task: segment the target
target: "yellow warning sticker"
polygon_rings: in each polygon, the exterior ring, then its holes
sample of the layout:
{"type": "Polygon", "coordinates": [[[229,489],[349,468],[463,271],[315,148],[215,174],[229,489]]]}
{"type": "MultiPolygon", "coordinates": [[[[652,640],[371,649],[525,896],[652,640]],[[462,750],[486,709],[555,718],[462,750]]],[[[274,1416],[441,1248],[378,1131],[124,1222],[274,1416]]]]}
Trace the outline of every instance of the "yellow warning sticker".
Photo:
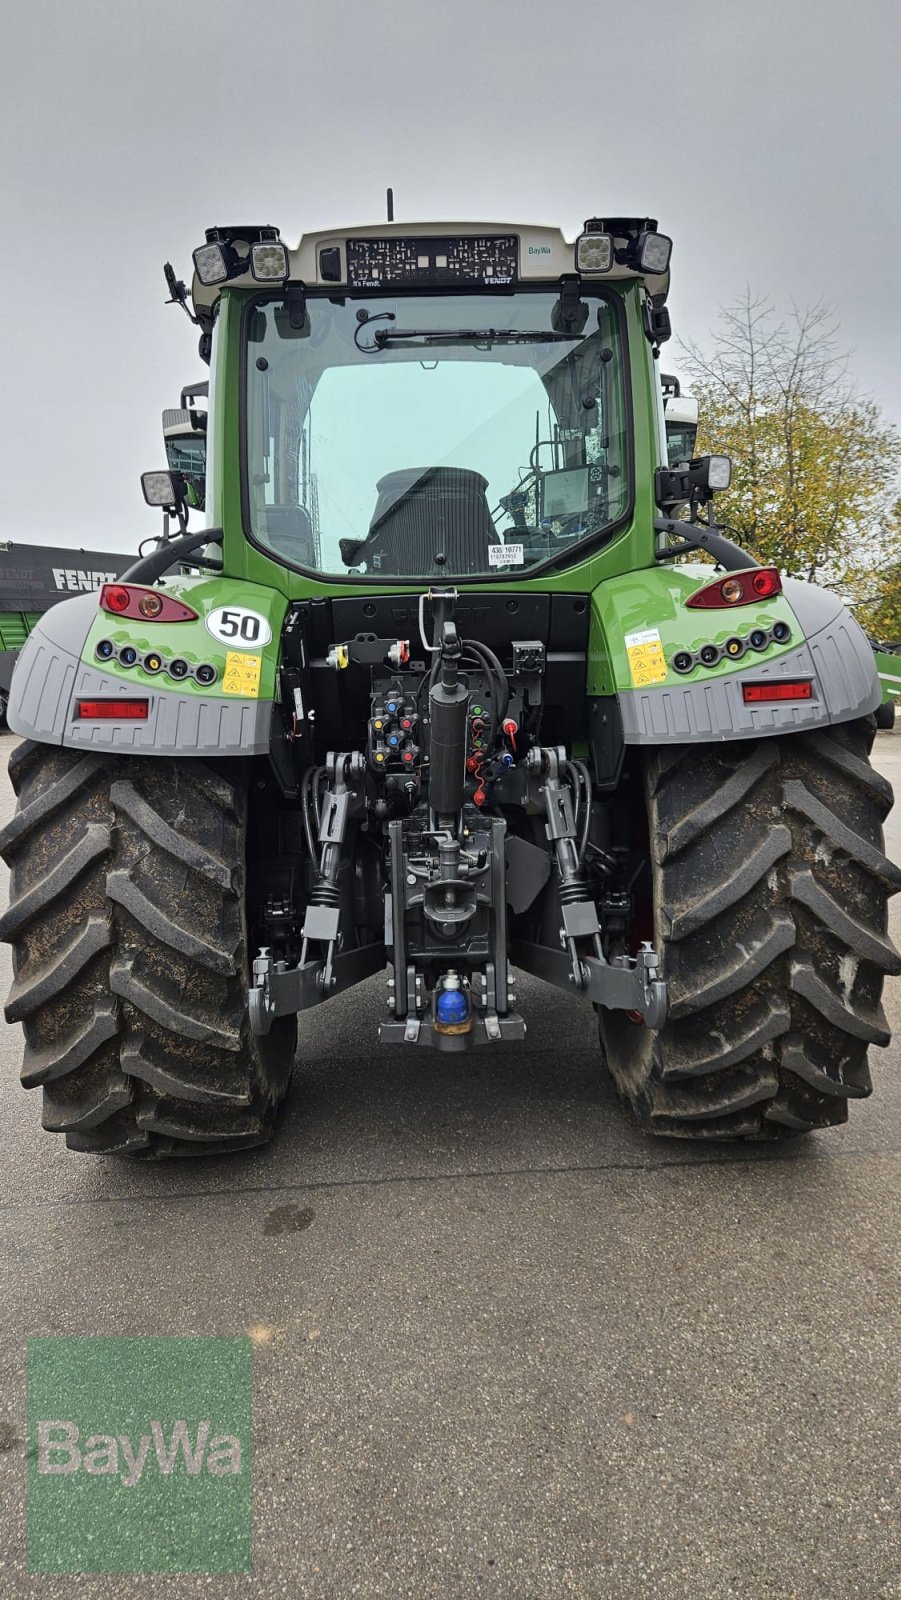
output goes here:
{"type": "Polygon", "coordinates": [[[624,640],[632,682],[635,687],[643,687],[664,681],[668,671],[659,632],[656,628],[625,635],[624,640]]]}
{"type": "Polygon", "coordinates": [[[222,686],[223,693],[251,698],[257,698],[259,693],[262,657],[229,650],[226,655],[222,686]]]}

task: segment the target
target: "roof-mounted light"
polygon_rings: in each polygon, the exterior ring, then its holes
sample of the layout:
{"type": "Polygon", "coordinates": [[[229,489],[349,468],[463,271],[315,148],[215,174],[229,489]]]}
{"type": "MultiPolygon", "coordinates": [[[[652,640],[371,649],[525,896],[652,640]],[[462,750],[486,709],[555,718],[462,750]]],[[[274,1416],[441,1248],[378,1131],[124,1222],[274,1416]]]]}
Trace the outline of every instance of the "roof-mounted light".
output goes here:
{"type": "Polygon", "coordinates": [[[575,248],[575,263],[577,271],[587,275],[608,273],[612,267],[614,258],[614,240],[608,232],[594,231],[589,227],[577,240],[575,248]]]}
{"type": "Polygon", "coordinates": [[[636,256],[639,270],[650,275],[659,276],[665,274],[668,270],[672,249],[672,241],[668,236],[655,232],[645,231],[640,233],[636,242],[636,256]]]}
{"type": "Polygon", "coordinates": [[[288,277],[289,267],[287,250],[284,244],[279,241],[268,241],[254,244],[251,249],[251,273],[257,282],[282,282],[288,277]]]}
{"type": "Polygon", "coordinates": [[[193,252],[193,259],[196,272],[201,283],[208,287],[227,281],[230,273],[223,246],[215,242],[206,244],[193,252]]]}
{"type": "Polygon", "coordinates": [[[653,218],[620,218],[607,216],[587,219],[576,243],[576,266],[581,271],[607,272],[616,264],[632,271],[655,277],[665,276],[668,270],[672,249],[672,239],[657,231],[657,221],[653,218]],[[589,259],[597,260],[598,266],[587,265],[589,259]]]}
{"type": "Polygon", "coordinates": [[[214,287],[251,272],[258,281],[270,282],[283,280],[288,274],[287,253],[279,238],[279,230],[271,226],[243,226],[218,227],[207,229],[205,244],[192,252],[197,278],[205,287],[214,287]]]}

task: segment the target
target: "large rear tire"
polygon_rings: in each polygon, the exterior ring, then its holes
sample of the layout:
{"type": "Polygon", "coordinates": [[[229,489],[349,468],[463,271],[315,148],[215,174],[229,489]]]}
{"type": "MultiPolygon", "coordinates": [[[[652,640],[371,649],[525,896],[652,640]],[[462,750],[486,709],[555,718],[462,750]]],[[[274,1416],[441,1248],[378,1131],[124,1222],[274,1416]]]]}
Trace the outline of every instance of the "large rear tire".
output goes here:
{"type": "Polygon", "coordinates": [[[160,1156],[212,1153],[265,1142],[290,1079],[296,1035],[295,1018],[284,1019],[262,1040],[250,1030],[246,996],[249,979],[245,913],[246,775],[231,780],[201,761],[128,758],[84,754],[28,742],[14,750],[8,769],[18,800],[16,815],[0,836],[0,851],[11,866],[9,909],[0,922],[0,937],[12,943],[14,980],[5,1011],[9,1022],[22,1022],[26,1040],[22,1079],[26,1087],[43,1086],[43,1127],[63,1134],[74,1150],[160,1156]]]}
{"type": "Polygon", "coordinates": [[[845,1122],[849,1099],[871,1093],[867,1046],[888,1044],[889,1033],[880,1002],[884,974],[901,972],[901,959],[887,936],[887,899],[901,887],[901,872],[883,853],[882,821],[893,803],[890,785],[868,764],[874,721],[870,718],[808,734],[750,742],[671,748],[649,753],[644,772],[650,847],[654,930],[670,1005],[664,1027],[654,1034],[622,1013],[599,1011],[601,1041],[611,1075],[643,1125],[655,1133],[688,1138],[772,1138],[845,1122]]]}

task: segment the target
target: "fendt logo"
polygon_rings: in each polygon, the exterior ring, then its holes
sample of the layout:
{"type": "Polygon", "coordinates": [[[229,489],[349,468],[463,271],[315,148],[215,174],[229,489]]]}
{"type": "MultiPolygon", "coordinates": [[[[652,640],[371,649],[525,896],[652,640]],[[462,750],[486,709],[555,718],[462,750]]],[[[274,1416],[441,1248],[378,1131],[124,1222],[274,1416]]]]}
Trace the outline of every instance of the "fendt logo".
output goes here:
{"type": "Polygon", "coordinates": [[[98,571],[79,569],[69,569],[53,568],[52,572],[55,585],[58,590],[69,592],[89,592],[99,588],[105,583],[116,582],[117,572],[98,571]]]}
{"type": "Polygon", "coordinates": [[[84,1439],[83,1448],[78,1444],[82,1434],[76,1424],[70,1421],[39,1420],[37,1424],[38,1451],[37,1468],[39,1474],[64,1475],[82,1471],[91,1476],[117,1476],[124,1487],[132,1488],[141,1481],[152,1445],[157,1468],[164,1476],[173,1476],[178,1456],[182,1452],[185,1473],[195,1477],[204,1469],[216,1476],[239,1475],[242,1469],[241,1445],[237,1436],[221,1433],[212,1435],[212,1425],[207,1419],[198,1424],[193,1443],[185,1420],[176,1420],[167,1442],[160,1420],[149,1421],[149,1433],[142,1434],[136,1444],[126,1435],[95,1433],[84,1439]]]}

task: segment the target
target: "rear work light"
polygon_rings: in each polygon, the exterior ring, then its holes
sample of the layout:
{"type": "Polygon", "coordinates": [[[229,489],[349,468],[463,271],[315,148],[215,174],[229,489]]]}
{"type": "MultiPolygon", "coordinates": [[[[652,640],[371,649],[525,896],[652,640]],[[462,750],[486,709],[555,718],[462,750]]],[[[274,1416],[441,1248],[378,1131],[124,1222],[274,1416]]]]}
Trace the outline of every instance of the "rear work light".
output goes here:
{"type": "Polygon", "coordinates": [[[77,704],[77,712],[79,720],[148,720],[149,700],[133,698],[129,699],[79,700],[77,704]]]}
{"type": "Polygon", "coordinates": [[[781,578],[778,569],[771,567],[758,567],[729,575],[705,586],[691,595],[685,603],[688,608],[722,608],[753,603],[770,598],[782,592],[781,578]]]}
{"type": "Polygon", "coordinates": [[[784,680],[758,683],[745,683],[742,687],[744,704],[754,704],[795,700],[810,700],[812,696],[812,680],[784,680]]]}
{"type": "Polygon", "coordinates": [[[577,271],[587,274],[610,272],[614,259],[614,242],[610,233],[585,231],[576,241],[575,259],[577,271]]]}
{"type": "Polygon", "coordinates": [[[190,606],[159,589],[120,583],[102,585],[99,594],[99,607],[110,614],[138,620],[169,623],[196,620],[198,615],[190,606]]]}
{"type": "Polygon", "coordinates": [[[289,266],[287,248],[279,241],[268,241],[253,244],[251,248],[251,271],[255,280],[261,282],[283,281],[289,274],[289,266]]]}

